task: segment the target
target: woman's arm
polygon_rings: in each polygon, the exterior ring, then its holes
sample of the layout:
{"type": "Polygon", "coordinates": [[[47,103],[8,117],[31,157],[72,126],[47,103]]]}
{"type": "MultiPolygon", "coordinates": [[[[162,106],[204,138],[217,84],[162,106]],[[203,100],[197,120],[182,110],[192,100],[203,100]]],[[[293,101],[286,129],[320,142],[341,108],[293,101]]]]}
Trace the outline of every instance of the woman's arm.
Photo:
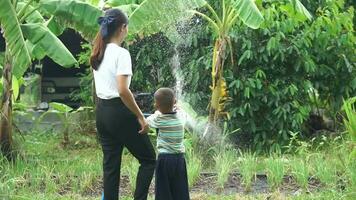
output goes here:
{"type": "Polygon", "coordinates": [[[141,126],[141,131],[140,129],[139,133],[147,133],[149,128],[147,123],[142,112],[139,108],[135,100],[133,95],[128,86],[128,76],[126,75],[118,75],[117,78],[118,90],[120,97],[124,104],[128,107],[130,111],[134,113],[138,119],[141,126]]]}

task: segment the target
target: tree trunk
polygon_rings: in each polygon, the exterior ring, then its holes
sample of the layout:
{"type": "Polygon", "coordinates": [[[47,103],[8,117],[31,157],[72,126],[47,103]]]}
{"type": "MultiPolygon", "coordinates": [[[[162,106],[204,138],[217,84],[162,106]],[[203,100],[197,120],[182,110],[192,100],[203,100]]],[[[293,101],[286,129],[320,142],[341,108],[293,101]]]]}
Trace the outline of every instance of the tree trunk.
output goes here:
{"type": "Polygon", "coordinates": [[[212,84],[211,88],[212,92],[209,109],[209,115],[208,119],[209,123],[206,128],[204,132],[203,137],[207,142],[208,144],[212,145],[219,142],[220,134],[222,131],[218,124],[220,115],[219,105],[221,100],[222,83],[223,79],[222,74],[223,76],[223,69],[225,57],[226,46],[226,42],[227,42],[225,38],[219,38],[216,42],[214,48],[213,58],[212,73],[212,84]]]}
{"type": "Polygon", "coordinates": [[[221,92],[223,69],[225,57],[226,45],[226,40],[223,38],[217,40],[214,49],[213,63],[212,76],[212,87],[211,85],[212,94],[210,103],[209,116],[209,123],[213,123],[215,126],[218,121],[219,117],[219,105],[221,98],[221,92]]]}
{"type": "Polygon", "coordinates": [[[5,56],[5,62],[3,72],[3,89],[0,107],[1,108],[0,131],[0,148],[1,152],[8,160],[12,160],[13,156],[12,151],[12,91],[12,67],[11,58],[7,53],[5,56]]]}

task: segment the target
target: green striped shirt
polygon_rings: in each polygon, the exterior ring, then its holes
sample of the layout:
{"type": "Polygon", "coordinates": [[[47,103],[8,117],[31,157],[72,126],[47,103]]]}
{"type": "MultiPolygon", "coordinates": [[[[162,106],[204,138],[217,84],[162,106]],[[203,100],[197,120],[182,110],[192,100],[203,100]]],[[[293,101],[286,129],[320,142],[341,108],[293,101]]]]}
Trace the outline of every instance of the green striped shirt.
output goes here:
{"type": "Polygon", "coordinates": [[[184,153],[185,151],[183,142],[184,136],[184,126],[183,121],[179,117],[177,113],[162,114],[157,111],[152,115],[147,118],[148,123],[150,127],[159,129],[158,134],[157,143],[157,147],[158,153],[184,153]]]}

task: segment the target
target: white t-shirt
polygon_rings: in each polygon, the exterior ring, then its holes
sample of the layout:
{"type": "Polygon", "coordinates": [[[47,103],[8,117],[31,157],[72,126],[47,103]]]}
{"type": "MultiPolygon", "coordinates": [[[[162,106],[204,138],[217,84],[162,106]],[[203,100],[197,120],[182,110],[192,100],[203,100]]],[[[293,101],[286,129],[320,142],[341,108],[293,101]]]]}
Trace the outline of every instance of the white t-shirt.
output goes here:
{"type": "Polygon", "coordinates": [[[107,44],[103,59],[99,66],[98,70],[93,70],[95,83],[96,93],[99,98],[104,99],[110,99],[115,98],[120,96],[118,90],[117,82],[116,77],[119,75],[128,75],[128,88],[130,85],[132,73],[132,66],[131,59],[129,51],[121,47],[114,43],[107,44]]]}

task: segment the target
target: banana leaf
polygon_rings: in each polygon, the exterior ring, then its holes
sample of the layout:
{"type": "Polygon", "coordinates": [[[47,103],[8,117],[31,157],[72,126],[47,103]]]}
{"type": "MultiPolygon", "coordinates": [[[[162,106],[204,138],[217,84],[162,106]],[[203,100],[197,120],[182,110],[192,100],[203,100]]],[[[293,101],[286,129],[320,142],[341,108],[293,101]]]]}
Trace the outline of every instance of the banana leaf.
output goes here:
{"type": "MultiPolygon", "coordinates": [[[[21,25],[22,30],[26,38],[33,44],[34,44],[37,51],[42,50],[44,53],[41,55],[47,55],[54,61],[60,65],[64,67],[70,67],[76,64],[77,62],[76,60],[66,47],[63,44],[45,25],[39,23],[35,24],[34,22],[33,23],[21,25]]],[[[36,59],[41,59],[40,57],[36,59]]]]}
{"type": "Polygon", "coordinates": [[[19,21],[18,21],[15,9],[12,5],[10,0],[0,0],[0,23],[3,31],[3,35],[5,39],[6,45],[13,60],[13,74],[17,77],[22,77],[23,73],[31,63],[30,55],[26,46],[24,38],[21,30],[19,21]]]}
{"type": "Polygon", "coordinates": [[[134,35],[138,34],[142,36],[145,35],[145,36],[153,34],[162,31],[164,31],[168,28],[174,25],[179,21],[190,18],[193,14],[187,11],[202,7],[206,4],[205,0],[167,0],[146,0],[141,3],[137,9],[133,12],[129,18],[130,22],[129,27],[129,32],[131,39],[134,35]]]}
{"type": "Polygon", "coordinates": [[[77,31],[88,41],[92,41],[96,34],[98,30],[99,26],[96,19],[104,13],[101,10],[85,2],[74,0],[43,0],[39,2],[41,6],[40,10],[44,12],[48,17],[54,16],[57,22],[66,27],[70,27],[77,31]]]}
{"type": "Polygon", "coordinates": [[[255,29],[259,28],[259,27],[264,20],[264,19],[261,13],[258,9],[256,5],[253,0],[236,0],[234,4],[234,8],[236,9],[238,16],[243,22],[246,25],[251,28],[255,29]]]}
{"type": "Polygon", "coordinates": [[[64,31],[65,30],[65,26],[62,25],[58,22],[57,21],[53,15],[49,20],[45,21],[47,22],[45,23],[48,28],[57,36],[61,35],[64,31]]]}
{"type": "Polygon", "coordinates": [[[3,67],[5,56],[5,52],[0,52],[0,69],[4,68],[3,67]]]}
{"type": "MultiPolygon", "coordinates": [[[[33,11],[34,9],[34,7],[30,5],[29,5],[26,10],[25,15],[29,14],[31,12],[33,13],[26,17],[25,21],[29,23],[44,23],[45,21],[45,20],[39,11],[33,11]]],[[[17,5],[17,12],[19,12],[25,5],[25,3],[23,2],[19,2],[17,5]]]]}

